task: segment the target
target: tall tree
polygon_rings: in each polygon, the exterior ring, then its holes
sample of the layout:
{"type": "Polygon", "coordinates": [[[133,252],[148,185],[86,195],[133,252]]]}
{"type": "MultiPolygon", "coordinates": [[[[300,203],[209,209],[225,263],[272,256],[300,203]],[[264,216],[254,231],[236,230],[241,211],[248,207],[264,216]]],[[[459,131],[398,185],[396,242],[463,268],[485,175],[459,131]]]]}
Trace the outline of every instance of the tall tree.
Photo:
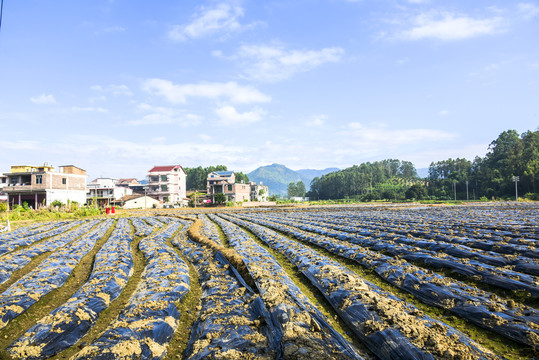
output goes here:
{"type": "Polygon", "coordinates": [[[297,196],[297,184],[293,182],[290,182],[288,186],[288,197],[291,198],[297,196]]]}
{"type": "Polygon", "coordinates": [[[301,180],[297,182],[296,186],[297,192],[296,191],[296,196],[303,197],[305,197],[306,189],[305,184],[301,180]]]}
{"type": "Polygon", "coordinates": [[[247,184],[249,183],[249,179],[248,175],[243,173],[244,172],[235,172],[236,179],[236,183],[242,183],[247,184]]]}

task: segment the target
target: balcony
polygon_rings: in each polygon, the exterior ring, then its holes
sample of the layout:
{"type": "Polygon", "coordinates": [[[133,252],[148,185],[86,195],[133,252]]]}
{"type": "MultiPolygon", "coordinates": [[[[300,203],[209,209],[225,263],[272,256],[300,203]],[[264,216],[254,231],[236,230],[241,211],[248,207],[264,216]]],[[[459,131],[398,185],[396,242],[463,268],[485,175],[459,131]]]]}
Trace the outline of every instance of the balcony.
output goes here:
{"type": "Polygon", "coordinates": [[[4,186],[3,191],[7,193],[14,192],[29,192],[39,190],[45,190],[46,188],[45,184],[36,184],[32,185],[31,183],[17,183],[15,184],[8,184],[5,188],[4,186]]]}

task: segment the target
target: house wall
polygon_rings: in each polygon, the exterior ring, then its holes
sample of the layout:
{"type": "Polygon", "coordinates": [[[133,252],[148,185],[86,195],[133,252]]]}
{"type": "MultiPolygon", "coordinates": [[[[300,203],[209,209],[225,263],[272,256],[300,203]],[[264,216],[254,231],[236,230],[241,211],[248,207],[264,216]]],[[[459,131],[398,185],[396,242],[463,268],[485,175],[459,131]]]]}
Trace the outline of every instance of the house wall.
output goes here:
{"type": "Polygon", "coordinates": [[[75,166],[69,165],[67,166],[61,166],[59,167],[59,171],[60,173],[78,175],[82,175],[86,176],[86,171],[75,166]]]}
{"type": "MultiPolygon", "coordinates": [[[[36,207],[44,203],[48,206],[56,200],[66,204],[68,200],[77,202],[81,204],[86,203],[86,171],[73,166],[67,166],[68,172],[60,172],[43,171],[53,167],[48,167],[12,166],[12,173],[3,174],[8,177],[8,185],[4,190],[9,196],[9,200],[11,204],[22,204],[26,200],[31,206],[36,207]],[[26,172],[15,172],[13,171],[30,170],[26,172]],[[40,183],[36,182],[39,176],[41,179],[40,183]]],[[[59,167],[63,171],[66,167],[59,167]]]]}
{"type": "Polygon", "coordinates": [[[123,207],[124,209],[128,209],[147,208],[151,208],[155,206],[159,206],[159,201],[156,200],[150,197],[145,196],[147,197],[142,196],[144,197],[139,197],[139,198],[126,201],[123,207]]]}
{"type": "Polygon", "coordinates": [[[182,169],[178,169],[178,171],[171,171],[149,172],[148,175],[149,180],[147,185],[151,188],[148,193],[159,198],[159,200],[164,202],[167,197],[169,203],[180,203],[186,196],[186,175],[182,169]],[[152,181],[151,179],[156,176],[158,177],[157,181],[152,181]],[[167,186],[167,190],[162,190],[163,185],[167,186]],[[162,180],[162,176],[167,176],[167,180],[162,180]]]}
{"type": "Polygon", "coordinates": [[[53,189],[51,190],[46,190],[46,201],[45,205],[50,206],[53,201],[57,200],[63,203],[63,204],[67,204],[68,200],[71,201],[75,201],[80,204],[86,204],[86,190],[69,190],[53,189]]]}
{"type": "Polygon", "coordinates": [[[249,201],[250,199],[250,185],[248,184],[233,184],[232,187],[232,191],[228,190],[229,186],[225,185],[225,195],[227,195],[227,199],[229,199],[229,201],[234,201],[238,202],[249,201]]]}

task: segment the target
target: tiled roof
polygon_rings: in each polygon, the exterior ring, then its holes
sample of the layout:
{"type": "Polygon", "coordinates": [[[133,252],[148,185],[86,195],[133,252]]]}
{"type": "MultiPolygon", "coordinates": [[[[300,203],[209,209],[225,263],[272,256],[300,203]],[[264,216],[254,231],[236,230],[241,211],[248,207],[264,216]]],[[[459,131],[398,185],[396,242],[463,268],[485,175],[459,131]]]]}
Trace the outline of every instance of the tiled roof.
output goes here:
{"type": "Polygon", "coordinates": [[[123,179],[118,179],[118,182],[135,182],[138,180],[135,178],[127,178],[123,179]]]}
{"type": "Polygon", "coordinates": [[[148,172],[157,172],[172,171],[172,170],[177,168],[181,168],[181,165],[170,165],[168,166],[155,166],[148,172]]]}

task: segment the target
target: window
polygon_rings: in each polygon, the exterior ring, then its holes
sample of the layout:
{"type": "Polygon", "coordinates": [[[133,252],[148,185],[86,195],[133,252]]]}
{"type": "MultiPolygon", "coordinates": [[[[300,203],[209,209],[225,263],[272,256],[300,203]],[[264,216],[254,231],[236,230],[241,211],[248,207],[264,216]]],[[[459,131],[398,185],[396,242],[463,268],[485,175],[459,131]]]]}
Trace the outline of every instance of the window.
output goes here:
{"type": "Polygon", "coordinates": [[[167,185],[161,185],[161,191],[167,191],[168,189],[167,185]]]}
{"type": "Polygon", "coordinates": [[[227,188],[228,191],[232,191],[232,185],[228,185],[227,188]]]}
{"type": "Polygon", "coordinates": [[[35,179],[35,183],[38,184],[42,184],[42,175],[36,175],[35,179]]]}
{"type": "Polygon", "coordinates": [[[168,179],[167,175],[161,175],[161,181],[168,181],[168,179]]]}
{"type": "Polygon", "coordinates": [[[67,182],[67,179],[66,178],[62,178],[62,183],[64,186],[67,182]]]}

